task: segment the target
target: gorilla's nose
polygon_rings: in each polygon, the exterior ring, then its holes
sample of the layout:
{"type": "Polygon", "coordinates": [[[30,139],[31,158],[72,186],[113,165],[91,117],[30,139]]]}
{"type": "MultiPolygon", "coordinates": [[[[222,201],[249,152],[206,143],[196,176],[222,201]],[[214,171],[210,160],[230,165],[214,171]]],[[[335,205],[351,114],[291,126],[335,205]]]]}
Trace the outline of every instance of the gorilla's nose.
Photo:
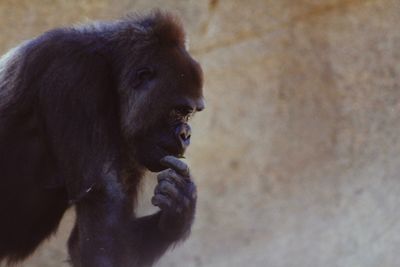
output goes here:
{"type": "Polygon", "coordinates": [[[183,148],[185,148],[189,146],[190,142],[191,133],[191,129],[189,125],[187,124],[182,124],[178,127],[177,132],[177,137],[183,148]]]}

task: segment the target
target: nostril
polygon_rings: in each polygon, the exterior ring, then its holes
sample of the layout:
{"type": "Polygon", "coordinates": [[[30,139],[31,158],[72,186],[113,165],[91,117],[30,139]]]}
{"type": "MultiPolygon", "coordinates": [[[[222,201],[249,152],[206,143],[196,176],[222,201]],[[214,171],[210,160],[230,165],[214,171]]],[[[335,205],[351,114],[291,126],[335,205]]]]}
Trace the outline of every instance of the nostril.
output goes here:
{"type": "Polygon", "coordinates": [[[191,136],[190,133],[188,133],[185,131],[181,133],[180,136],[180,137],[182,141],[186,141],[190,139],[191,136]]]}
{"type": "Polygon", "coordinates": [[[178,126],[175,131],[176,131],[176,137],[181,144],[181,145],[185,147],[189,145],[191,136],[191,129],[189,125],[187,124],[182,124],[178,126]]]}

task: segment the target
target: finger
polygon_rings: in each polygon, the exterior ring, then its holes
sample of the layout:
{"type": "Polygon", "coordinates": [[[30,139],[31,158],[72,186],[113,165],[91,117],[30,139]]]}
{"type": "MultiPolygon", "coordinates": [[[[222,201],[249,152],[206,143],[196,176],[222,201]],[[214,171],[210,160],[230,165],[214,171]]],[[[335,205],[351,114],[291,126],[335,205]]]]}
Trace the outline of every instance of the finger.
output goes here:
{"type": "Polygon", "coordinates": [[[165,166],[173,169],[179,173],[180,174],[186,177],[189,177],[190,173],[188,165],[182,161],[177,158],[173,156],[166,156],[160,160],[160,163],[165,166]]]}
{"type": "Polygon", "coordinates": [[[168,181],[168,182],[176,184],[180,188],[185,188],[187,179],[180,175],[175,171],[173,169],[169,169],[162,172],[157,175],[158,183],[160,183],[163,181],[168,181]]]}
{"type": "Polygon", "coordinates": [[[193,200],[197,199],[197,191],[196,186],[193,182],[189,183],[187,190],[185,194],[188,197],[193,200]]]}
{"type": "Polygon", "coordinates": [[[151,198],[151,203],[156,206],[157,206],[162,209],[167,209],[172,207],[172,200],[171,200],[167,197],[163,195],[159,194],[156,195],[151,198]]]}
{"type": "Polygon", "coordinates": [[[160,193],[168,196],[173,199],[178,200],[180,195],[180,193],[178,189],[171,183],[167,181],[163,181],[163,182],[156,186],[155,190],[155,194],[160,194],[160,193]]]}

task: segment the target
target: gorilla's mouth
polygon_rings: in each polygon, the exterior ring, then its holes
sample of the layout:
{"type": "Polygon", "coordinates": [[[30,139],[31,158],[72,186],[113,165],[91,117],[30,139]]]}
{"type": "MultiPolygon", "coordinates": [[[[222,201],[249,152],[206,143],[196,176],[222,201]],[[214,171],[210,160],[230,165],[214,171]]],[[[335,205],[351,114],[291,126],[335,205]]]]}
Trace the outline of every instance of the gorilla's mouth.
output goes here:
{"type": "Polygon", "coordinates": [[[183,158],[184,151],[179,151],[175,148],[176,149],[170,149],[156,143],[153,147],[152,152],[142,159],[142,160],[141,164],[146,167],[146,168],[152,172],[159,172],[166,169],[165,165],[161,164],[161,159],[167,156],[173,156],[179,158],[183,158]]]}
{"type": "Polygon", "coordinates": [[[170,155],[179,158],[184,158],[185,149],[180,149],[168,147],[165,147],[161,145],[156,145],[157,149],[160,151],[163,156],[162,157],[170,155]]]}

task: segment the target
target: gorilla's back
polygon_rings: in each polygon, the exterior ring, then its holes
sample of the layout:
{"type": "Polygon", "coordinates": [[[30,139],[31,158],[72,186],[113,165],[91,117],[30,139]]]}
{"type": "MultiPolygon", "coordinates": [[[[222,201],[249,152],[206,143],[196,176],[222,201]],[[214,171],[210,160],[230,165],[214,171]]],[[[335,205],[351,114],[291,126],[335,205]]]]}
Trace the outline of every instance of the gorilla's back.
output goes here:
{"type": "Polygon", "coordinates": [[[62,187],[48,188],[49,180],[55,176],[55,166],[50,162],[51,158],[43,129],[38,113],[32,109],[31,105],[20,98],[22,92],[17,92],[18,85],[23,76],[24,66],[21,61],[26,60],[24,53],[29,41],[11,50],[0,59],[0,194],[3,198],[0,202],[0,213],[2,217],[0,221],[0,261],[7,254],[10,261],[31,253],[36,246],[51,232],[55,230],[67,206],[66,190],[62,187]],[[9,229],[21,229],[16,233],[9,229]],[[52,220],[52,225],[47,223],[52,220]]]}

